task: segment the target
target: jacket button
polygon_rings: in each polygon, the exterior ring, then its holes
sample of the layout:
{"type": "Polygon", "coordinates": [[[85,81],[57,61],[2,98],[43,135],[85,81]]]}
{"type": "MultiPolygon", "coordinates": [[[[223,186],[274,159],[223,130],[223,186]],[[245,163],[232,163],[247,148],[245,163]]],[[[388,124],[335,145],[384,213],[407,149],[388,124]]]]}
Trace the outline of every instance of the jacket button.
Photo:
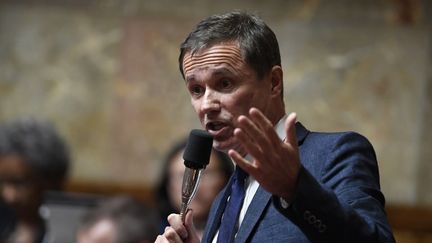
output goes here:
{"type": "Polygon", "coordinates": [[[315,221],[314,226],[319,229],[319,227],[320,227],[322,223],[321,224],[321,219],[320,221],[319,219],[315,221]]]}
{"type": "Polygon", "coordinates": [[[309,219],[312,214],[311,215],[310,211],[306,210],[303,215],[305,220],[309,220],[309,219]]]}
{"type": "Polygon", "coordinates": [[[284,199],[280,197],[279,199],[281,207],[284,209],[286,209],[291,205],[289,203],[284,200],[284,199]]]}
{"type": "Polygon", "coordinates": [[[316,217],[313,215],[311,215],[308,219],[309,224],[314,224],[316,221],[316,217]]]}
{"type": "Polygon", "coordinates": [[[319,232],[322,233],[325,231],[326,231],[326,225],[325,224],[321,224],[318,229],[319,232]]]}

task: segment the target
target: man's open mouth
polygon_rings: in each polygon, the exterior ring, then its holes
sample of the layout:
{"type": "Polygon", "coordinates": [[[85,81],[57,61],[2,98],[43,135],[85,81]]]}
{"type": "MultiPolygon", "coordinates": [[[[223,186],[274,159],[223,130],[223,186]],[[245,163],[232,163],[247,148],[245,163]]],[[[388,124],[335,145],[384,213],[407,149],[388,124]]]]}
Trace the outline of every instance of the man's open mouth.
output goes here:
{"type": "Polygon", "coordinates": [[[214,136],[220,135],[220,133],[224,131],[225,130],[227,129],[223,129],[228,127],[228,125],[226,123],[218,121],[210,121],[212,122],[207,122],[205,128],[206,126],[206,130],[214,136]]]}

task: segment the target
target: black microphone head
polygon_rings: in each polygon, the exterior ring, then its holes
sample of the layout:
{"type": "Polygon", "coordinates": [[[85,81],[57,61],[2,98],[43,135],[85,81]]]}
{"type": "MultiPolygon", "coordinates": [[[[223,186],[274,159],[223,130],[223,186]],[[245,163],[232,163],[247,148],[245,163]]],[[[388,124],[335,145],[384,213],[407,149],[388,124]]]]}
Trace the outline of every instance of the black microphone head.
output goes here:
{"type": "Polygon", "coordinates": [[[189,168],[196,169],[204,169],[208,165],[212,148],[213,141],[213,137],[207,132],[203,130],[193,129],[190,133],[189,137],[183,156],[185,166],[189,168]]]}

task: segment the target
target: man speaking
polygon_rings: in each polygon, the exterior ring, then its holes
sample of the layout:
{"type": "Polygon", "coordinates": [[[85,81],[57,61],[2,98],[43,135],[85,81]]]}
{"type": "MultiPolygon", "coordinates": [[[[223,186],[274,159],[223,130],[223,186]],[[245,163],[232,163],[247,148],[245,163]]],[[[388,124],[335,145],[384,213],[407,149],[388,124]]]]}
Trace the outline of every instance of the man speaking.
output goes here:
{"type": "MultiPolygon", "coordinates": [[[[366,138],[354,132],[334,133],[321,133],[308,131],[301,123],[297,122],[295,113],[286,114],[283,98],[283,73],[278,43],[274,32],[258,17],[243,12],[233,12],[206,18],[197,25],[181,45],[179,63],[191,101],[203,127],[214,137],[213,147],[229,154],[236,164],[236,170],[228,184],[213,203],[202,242],[373,242],[395,242],[384,209],[385,199],[380,190],[378,167],[373,147],[366,138]]],[[[171,226],[166,228],[163,235],[158,236],[155,242],[199,242],[193,224],[193,212],[188,212],[184,225],[178,214],[172,214],[167,218],[171,226]]],[[[296,107],[286,107],[292,111],[296,107]]]]}

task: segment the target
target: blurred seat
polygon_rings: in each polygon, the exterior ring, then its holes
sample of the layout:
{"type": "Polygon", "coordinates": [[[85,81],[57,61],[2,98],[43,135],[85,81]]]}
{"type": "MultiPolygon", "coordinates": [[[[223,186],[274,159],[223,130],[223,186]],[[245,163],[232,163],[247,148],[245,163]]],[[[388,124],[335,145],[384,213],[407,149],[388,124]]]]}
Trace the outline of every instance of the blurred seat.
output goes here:
{"type": "Polygon", "coordinates": [[[40,209],[40,213],[47,223],[48,235],[49,241],[52,242],[72,243],[76,242],[75,234],[83,215],[97,205],[97,204],[106,197],[100,195],[87,193],[78,193],[54,191],[50,191],[45,194],[44,201],[40,209]]]}

